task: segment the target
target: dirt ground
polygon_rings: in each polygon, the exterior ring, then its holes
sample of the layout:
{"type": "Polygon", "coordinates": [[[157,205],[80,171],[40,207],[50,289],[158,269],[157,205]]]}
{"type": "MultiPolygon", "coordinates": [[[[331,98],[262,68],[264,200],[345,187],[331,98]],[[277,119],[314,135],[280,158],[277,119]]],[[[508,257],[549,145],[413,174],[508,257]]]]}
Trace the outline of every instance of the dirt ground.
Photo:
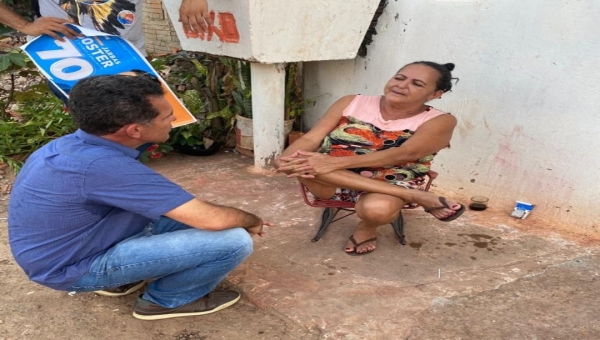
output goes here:
{"type": "Polygon", "coordinates": [[[157,339],[193,340],[232,339],[298,339],[307,340],[320,338],[318,331],[306,329],[280,315],[258,308],[244,297],[236,305],[214,314],[204,316],[153,321],[143,321],[135,319],[131,314],[137,294],[115,298],[99,296],[93,293],[82,293],[72,294],[52,290],[29,281],[23,272],[15,263],[9,250],[6,219],[7,215],[8,192],[13,177],[6,168],[0,171],[0,340],[33,339],[39,340],[44,339],[157,339]]]}
{"type": "Polygon", "coordinates": [[[0,339],[295,339],[386,340],[395,339],[436,340],[464,340],[600,339],[600,324],[597,320],[600,283],[600,251],[597,238],[572,236],[555,226],[536,223],[535,215],[517,224],[500,205],[481,212],[467,212],[459,220],[443,224],[420,210],[407,212],[407,246],[399,245],[391,227],[380,228],[377,252],[365,257],[349,257],[341,251],[356,221],[351,218],[341,220],[318,242],[309,242],[318,224],[320,211],[307,206],[301,200],[297,184],[282,176],[272,176],[254,171],[251,159],[225,151],[206,159],[171,154],[149,165],[203,200],[240,207],[277,222],[265,238],[255,238],[255,250],[251,257],[229,275],[226,284],[243,292],[243,298],[238,304],[212,315],[155,321],[138,321],[131,314],[136,294],[118,298],[108,298],[89,293],[69,294],[42,287],[29,281],[15,263],[8,249],[6,229],[6,193],[13,179],[4,172],[0,181],[0,339]]]}

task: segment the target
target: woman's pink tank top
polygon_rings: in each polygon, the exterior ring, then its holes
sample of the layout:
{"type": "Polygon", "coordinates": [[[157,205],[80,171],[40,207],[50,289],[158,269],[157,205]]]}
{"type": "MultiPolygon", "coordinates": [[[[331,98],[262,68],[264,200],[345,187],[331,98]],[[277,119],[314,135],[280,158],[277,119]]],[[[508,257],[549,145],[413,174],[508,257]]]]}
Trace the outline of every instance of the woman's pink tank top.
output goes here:
{"type": "Polygon", "coordinates": [[[356,96],[343,112],[343,116],[350,116],[371,124],[385,131],[401,131],[407,129],[414,132],[420,126],[427,121],[431,119],[446,113],[432,107],[430,109],[409,118],[384,121],[380,111],[380,104],[381,96],[370,96],[356,95],[356,96]]]}

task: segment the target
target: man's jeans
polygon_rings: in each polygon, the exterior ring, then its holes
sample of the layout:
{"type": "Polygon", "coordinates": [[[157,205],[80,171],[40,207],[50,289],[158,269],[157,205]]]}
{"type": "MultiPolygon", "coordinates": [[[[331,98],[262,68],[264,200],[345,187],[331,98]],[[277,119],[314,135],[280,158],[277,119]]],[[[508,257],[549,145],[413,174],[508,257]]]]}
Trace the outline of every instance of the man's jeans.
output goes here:
{"type": "Polygon", "coordinates": [[[229,273],[251,254],[253,247],[253,240],[244,228],[238,228],[220,231],[209,231],[196,229],[168,218],[164,217],[149,225],[143,232],[120,242],[94,261],[90,269],[70,290],[75,291],[94,291],[149,279],[156,279],[148,284],[142,298],[164,307],[171,308],[182,306],[196,300],[212,291],[229,273]]]}

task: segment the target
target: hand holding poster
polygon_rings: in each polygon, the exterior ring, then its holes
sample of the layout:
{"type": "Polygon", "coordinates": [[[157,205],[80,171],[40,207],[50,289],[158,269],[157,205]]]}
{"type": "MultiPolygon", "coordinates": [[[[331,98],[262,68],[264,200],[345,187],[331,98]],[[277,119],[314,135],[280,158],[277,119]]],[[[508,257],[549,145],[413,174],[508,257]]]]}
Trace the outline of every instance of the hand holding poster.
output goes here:
{"type": "Polygon", "coordinates": [[[69,25],[74,29],[81,32],[84,36],[74,39],[57,40],[47,35],[41,35],[21,47],[25,51],[40,70],[67,98],[71,88],[81,79],[91,76],[117,74],[133,70],[143,71],[156,77],[162,83],[166,98],[173,108],[176,119],[173,123],[173,128],[196,122],[195,117],[189,112],[147,60],[137,49],[126,40],[119,37],[73,25],[69,25]]]}

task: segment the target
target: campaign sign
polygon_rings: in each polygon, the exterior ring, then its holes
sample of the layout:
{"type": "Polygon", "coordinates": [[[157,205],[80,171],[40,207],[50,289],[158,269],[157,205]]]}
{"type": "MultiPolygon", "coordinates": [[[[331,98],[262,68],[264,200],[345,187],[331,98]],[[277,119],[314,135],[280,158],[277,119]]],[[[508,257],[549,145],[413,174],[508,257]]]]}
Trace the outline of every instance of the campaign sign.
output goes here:
{"type": "Polygon", "coordinates": [[[69,24],[72,28],[85,35],[76,39],[66,39],[59,41],[47,35],[41,35],[21,47],[30,57],[43,74],[67,97],[70,90],[79,80],[91,76],[116,74],[133,70],[140,70],[155,76],[162,84],[166,98],[173,108],[176,119],[172,125],[176,127],[196,122],[195,117],[191,114],[142,54],[131,44],[126,40],[116,36],[69,24]]]}

